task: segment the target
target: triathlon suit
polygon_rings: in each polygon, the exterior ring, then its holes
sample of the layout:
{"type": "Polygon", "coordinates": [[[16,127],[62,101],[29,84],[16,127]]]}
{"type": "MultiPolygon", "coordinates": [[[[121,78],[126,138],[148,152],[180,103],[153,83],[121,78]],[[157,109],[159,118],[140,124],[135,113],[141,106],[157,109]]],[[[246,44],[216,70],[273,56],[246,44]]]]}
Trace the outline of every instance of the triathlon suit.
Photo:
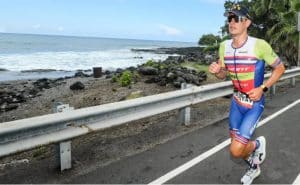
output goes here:
{"type": "Polygon", "coordinates": [[[249,36],[244,44],[239,48],[234,48],[232,45],[232,40],[228,40],[221,43],[219,53],[220,58],[219,62],[222,68],[226,68],[234,85],[234,93],[231,102],[231,107],[229,117],[229,125],[231,136],[234,136],[241,144],[247,144],[253,134],[255,129],[264,109],[264,103],[265,99],[264,94],[259,101],[252,102],[246,93],[253,89],[262,85],[264,80],[264,75],[265,63],[274,68],[282,63],[279,57],[274,52],[271,47],[266,41],[249,36]]]}

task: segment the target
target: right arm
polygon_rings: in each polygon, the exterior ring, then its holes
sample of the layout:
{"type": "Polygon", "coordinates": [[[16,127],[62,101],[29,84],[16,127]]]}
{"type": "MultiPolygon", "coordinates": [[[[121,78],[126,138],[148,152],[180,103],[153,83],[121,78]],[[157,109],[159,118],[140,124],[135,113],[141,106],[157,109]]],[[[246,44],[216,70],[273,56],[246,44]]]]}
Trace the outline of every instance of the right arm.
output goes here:
{"type": "Polygon", "coordinates": [[[215,62],[213,62],[209,67],[209,72],[215,75],[218,79],[223,79],[224,81],[225,77],[226,79],[227,73],[225,69],[221,67],[221,65],[215,62]]]}
{"type": "Polygon", "coordinates": [[[224,59],[225,41],[221,43],[219,49],[219,58],[218,62],[213,62],[209,67],[209,72],[213,74],[219,79],[224,79],[222,80],[226,79],[227,74],[227,70],[225,68],[224,59]]]}

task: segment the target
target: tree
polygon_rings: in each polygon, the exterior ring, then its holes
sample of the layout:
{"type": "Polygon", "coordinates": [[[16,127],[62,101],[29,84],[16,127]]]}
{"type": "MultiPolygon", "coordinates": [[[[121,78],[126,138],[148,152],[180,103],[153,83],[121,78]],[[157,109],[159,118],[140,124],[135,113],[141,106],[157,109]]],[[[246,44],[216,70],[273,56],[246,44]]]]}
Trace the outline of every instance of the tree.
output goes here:
{"type": "MultiPolygon", "coordinates": [[[[238,2],[249,8],[249,12],[252,17],[254,25],[263,25],[263,27],[259,28],[256,26],[252,26],[249,30],[249,34],[253,36],[267,40],[278,54],[286,58],[288,63],[293,66],[297,64],[297,56],[299,35],[297,31],[297,12],[300,11],[300,4],[299,0],[253,0],[251,1],[245,0],[238,2]]],[[[227,9],[235,2],[231,1],[226,1],[224,5],[225,9],[227,9]]],[[[227,22],[222,29],[228,32],[227,27],[227,22]]]]}
{"type": "Polygon", "coordinates": [[[276,23],[267,31],[267,35],[270,40],[271,45],[279,51],[287,60],[290,65],[295,66],[297,65],[298,49],[298,45],[299,35],[297,29],[297,20],[298,16],[297,12],[300,11],[300,4],[299,0],[291,0],[287,1],[284,1],[284,6],[277,4],[279,5],[274,4],[274,9],[280,10],[279,8],[281,7],[281,11],[278,11],[277,19],[278,19],[276,23]],[[283,6],[284,8],[283,10],[282,8],[283,6]]]}
{"type": "Polygon", "coordinates": [[[216,36],[212,34],[207,34],[203,35],[200,39],[198,43],[200,45],[211,46],[218,45],[218,44],[221,40],[220,36],[216,36]]]}

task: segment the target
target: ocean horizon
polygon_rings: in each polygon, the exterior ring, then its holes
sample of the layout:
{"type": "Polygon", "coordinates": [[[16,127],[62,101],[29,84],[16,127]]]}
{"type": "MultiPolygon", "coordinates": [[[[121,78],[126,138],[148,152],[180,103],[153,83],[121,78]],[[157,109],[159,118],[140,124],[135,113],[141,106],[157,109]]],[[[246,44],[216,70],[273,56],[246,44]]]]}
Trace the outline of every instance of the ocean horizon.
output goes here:
{"type": "Polygon", "coordinates": [[[135,52],[131,49],[152,49],[164,47],[187,47],[196,46],[196,43],[169,41],[163,41],[130,39],[110,38],[70,36],[50,35],[18,34],[16,33],[0,33],[0,70],[0,81],[15,80],[27,78],[60,77],[67,75],[74,74],[75,71],[82,70],[90,70],[94,67],[102,67],[103,70],[114,70],[118,68],[125,68],[142,64],[151,59],[154,60],[164,60],[170,55],[162,54],[158,54],[147,52],[135,52]],[[22,71],[41,70],[54,70],[50,72],[29,73],[23,74],[22,71]]]}

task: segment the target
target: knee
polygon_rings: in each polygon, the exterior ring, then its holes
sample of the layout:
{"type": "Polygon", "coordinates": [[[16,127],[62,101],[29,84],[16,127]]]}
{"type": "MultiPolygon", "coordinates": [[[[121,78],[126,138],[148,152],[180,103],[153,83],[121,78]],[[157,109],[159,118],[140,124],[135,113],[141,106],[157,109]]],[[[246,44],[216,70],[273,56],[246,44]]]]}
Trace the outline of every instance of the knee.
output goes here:
{"type": "Polygon", "coordinates": [[[233,157],[238,158],[244,158],[244,154],[245,146],[239,143],[240,144],[232,143],[230,147],[230,152],[233,157]]]}

